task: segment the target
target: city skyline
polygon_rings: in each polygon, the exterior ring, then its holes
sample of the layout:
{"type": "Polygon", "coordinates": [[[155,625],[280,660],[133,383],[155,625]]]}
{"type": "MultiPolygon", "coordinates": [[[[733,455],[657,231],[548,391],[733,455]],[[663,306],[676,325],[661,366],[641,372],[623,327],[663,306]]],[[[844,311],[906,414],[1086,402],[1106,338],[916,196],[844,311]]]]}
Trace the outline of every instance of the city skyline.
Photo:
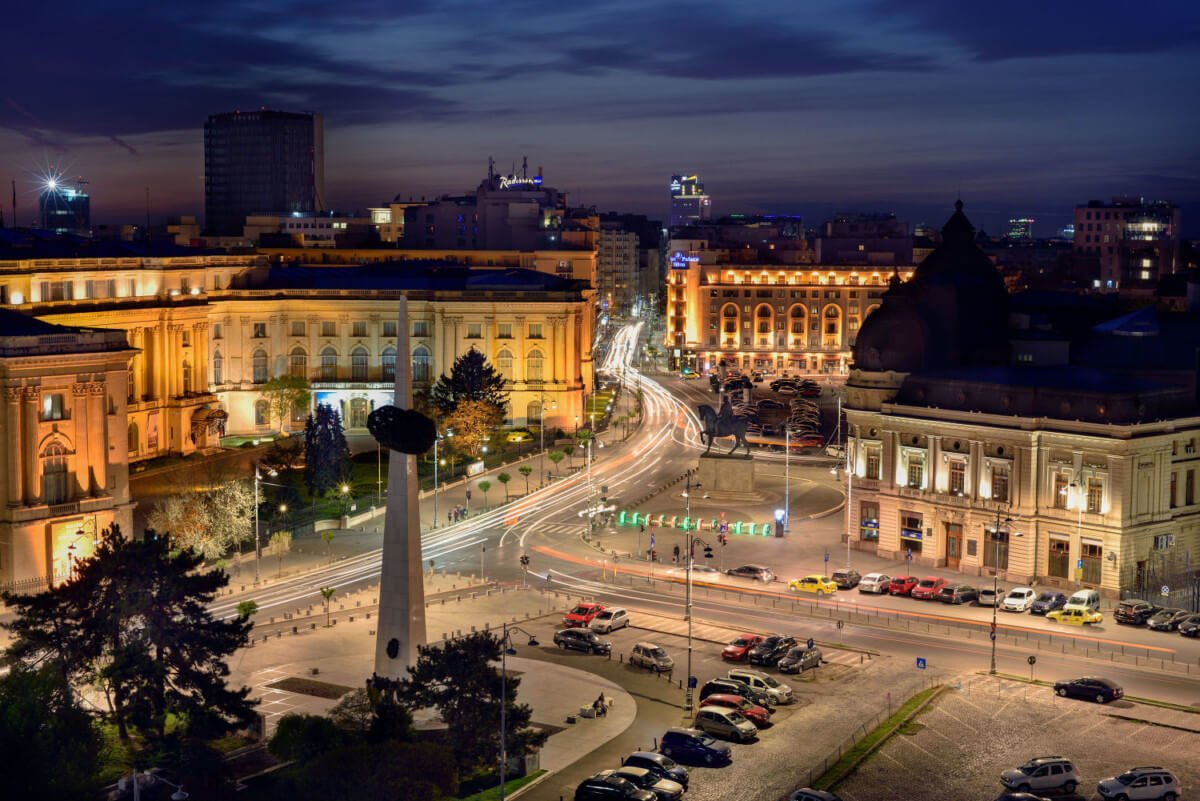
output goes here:
{"type": "MultiPolygon", "coordinates": [[[[36,204],[36,174],[49,165],[90,180],[95,220],[101,223],[144,219],[148,186],[152,214],[201,213],[203,205],[203,120],[210,114],[264,107],[325,114],[329,206],[344,209],[465,191],[477,183],[490,155],[503,167],[526,157],[577,204],[667,216],[669,175],[682,171],[701,175],[714,201],[714,217],[732,212],[800,213],[811,226],[837,209],[893,211],[912,223],[939,221],[955,196],[964,196],[978,225],[999,236],[1011,216],[1033,215],[1047,232],[1068,223],[1073,205],[1124,194],[1171,200],[1187,209],[1196,204],[1199,159],[1189,134],[1199,115],[1183,100],[1197,65],[1195,9],[1170,2],[1153,18],[1093,4],[1090,14],[1026,4],[965,13],[949,3],[931,0],[884,11],[878,3],[813,4],[804,18],[781,6],[696,13],[668,3],[544,13],[541,7],[412,4],[401,10],[369,3],[330,10],[223,2],[200,10],[132,4],[64,15],[53,9],[25,6],[13,13],[8,47],[16,63],[38,64],[0,103],[0,144],[6,173],[18,182],[19,221],[28,224],[36,204]],[[41,33],[72,45],[47,60],[41,33]]],[[[1195,222],[1185,211],[1185,233],[1195,236],[1195,222]]]]}

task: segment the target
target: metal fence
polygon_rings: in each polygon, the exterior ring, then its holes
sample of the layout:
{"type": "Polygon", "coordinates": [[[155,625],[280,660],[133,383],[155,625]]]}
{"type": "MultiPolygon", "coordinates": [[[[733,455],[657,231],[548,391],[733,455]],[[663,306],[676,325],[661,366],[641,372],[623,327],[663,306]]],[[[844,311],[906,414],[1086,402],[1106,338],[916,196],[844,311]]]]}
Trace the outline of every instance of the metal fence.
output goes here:
{"type": "Polygon", "coordinates": [[[1168,607],[1200,612],[1200,569],[1192,558],[1191,553],[1177,548],[1163,551],[1152,551],[1149,560],[1122,568],[1121,585],[1131,587],[1121,593],[1122,599],[1141,599],[1162,607],[1168,607]]]}

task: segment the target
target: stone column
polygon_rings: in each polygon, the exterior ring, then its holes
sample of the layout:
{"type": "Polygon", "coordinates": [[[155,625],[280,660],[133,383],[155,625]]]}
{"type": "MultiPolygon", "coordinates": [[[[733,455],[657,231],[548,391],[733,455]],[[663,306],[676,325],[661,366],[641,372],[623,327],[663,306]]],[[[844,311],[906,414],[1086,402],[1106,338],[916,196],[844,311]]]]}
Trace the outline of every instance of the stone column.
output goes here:
{"type": "Polygon", "coordinates": [[[193,349],[193,391],[199,393],[209,392],[209,353],[208,332],[209,324],[205,322],[200,322],[193,325],[193,331],[192,335],[194,344],[193,349]]]}
{"type": "Polygon", "coordinates": [[[4,435],[11,447],[5,463],[7,486],[7,506],[14,507],[21,505],[23,498],[24,477],[22,473],[23,465],[34,459],[22,446],[21,409],[22,388],[18,386],[8,386],[5,390],[5,406],[6,424],[4,428],[4,435]]]}
{"type": "MultiPolygon", "coordinates": [[[[420,516],[418,502],[416,456],[394,452],[389,453],[388,499],[385,518],[374,672],[379,676],[394,679],[407,677],[406,668],[416,663],[418,646],[426,643],[423,567],[421,557],[420,516]]],[[[399,304],[399,315],[395,393],[395,407],[407,409],[412,408],[412,368],[407,299],[402,297],[399,304]]]]}
{"type": "Polygon", "coordinates": [[[40,486],[38,440],[39,410],[38,405],[41,389],[37,386],[25,386],[23,390],[24,453],[25,458],[23,465],[25,472],[24,500],[26,505],[37,505],[40,501],[40,486]]]}
{"type": "Polygon", "coordinates": [[[567,372],[564,374],[569,388],[577,386],[580,379],[580,354],[576,348],[576,313],[572,311],[566,315],[566,339],[565,352],[567,372]]]}
{"type": "Polygon", "coordinates": [[[526,358],[527,354],[526,347],[525,318],[523,315],[514,317],[514,325],[517,329],[515,338],[516,342],[516,352],[514,360],[514,381],[527,382],[529,379],[526,368],[526,358]]]}
{"type": "Polygon", "coordinates": [[[70,412],[74,424],[75,448],[74,471],[74,481],[83,495],[91,495],[93,486],[92,463],[93,448],[91,440],[97,430],[94,425],[92,405],[89,394],[90,382],[77,382],[72,387],[72,404],[70,412]]]}
{"type": "Polygon", "coordinates": [[[556,315],[548,318],[549,334],[550,370],[550,380],[556,384],[563,380],[564,370],[561,364],[563,353],[563,348],[560,340],[562,332],[563,317],[556,315]]]}
{"type": "MultiPolygon", "coordinates": [[[[104,494],[107,482],[107,436],[106,427],[107,413],[106,404],[107,388],[104,380],[87,383],[87,415],[86,425],[88,433],[88,458],[90,486],[89,491],[93,496],[104,494]]],[[[79,431],[78,424],[75,431],[79,431]]]]}

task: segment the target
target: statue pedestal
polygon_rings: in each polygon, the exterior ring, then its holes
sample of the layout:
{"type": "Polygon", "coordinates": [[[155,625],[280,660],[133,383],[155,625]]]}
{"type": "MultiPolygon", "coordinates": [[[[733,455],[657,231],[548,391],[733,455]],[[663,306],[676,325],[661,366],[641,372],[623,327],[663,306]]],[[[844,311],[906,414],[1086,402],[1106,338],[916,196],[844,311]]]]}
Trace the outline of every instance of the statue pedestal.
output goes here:
{"type": "Polygon", "coordinates": [[[708,493],[718,492],[723,493],[751,493],[755,491],[755,461],[748,455],[720,455],[711,453],[699,456],[697,480],[708,493]]]}

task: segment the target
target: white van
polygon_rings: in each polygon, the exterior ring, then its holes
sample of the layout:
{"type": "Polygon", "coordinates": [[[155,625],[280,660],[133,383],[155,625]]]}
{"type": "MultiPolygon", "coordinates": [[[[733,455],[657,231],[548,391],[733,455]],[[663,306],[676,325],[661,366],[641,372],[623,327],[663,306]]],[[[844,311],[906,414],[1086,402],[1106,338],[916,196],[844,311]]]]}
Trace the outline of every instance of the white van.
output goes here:
{"type": "Polygon", "coordinates": [[[1100,603],[1100,597],[1098,591],[1091,589],[1080,590],[1071,595],[1064,607],[1066,609],[1078,609],[1090,612],[1094,612],[1099,611],[1100,603]]]}

